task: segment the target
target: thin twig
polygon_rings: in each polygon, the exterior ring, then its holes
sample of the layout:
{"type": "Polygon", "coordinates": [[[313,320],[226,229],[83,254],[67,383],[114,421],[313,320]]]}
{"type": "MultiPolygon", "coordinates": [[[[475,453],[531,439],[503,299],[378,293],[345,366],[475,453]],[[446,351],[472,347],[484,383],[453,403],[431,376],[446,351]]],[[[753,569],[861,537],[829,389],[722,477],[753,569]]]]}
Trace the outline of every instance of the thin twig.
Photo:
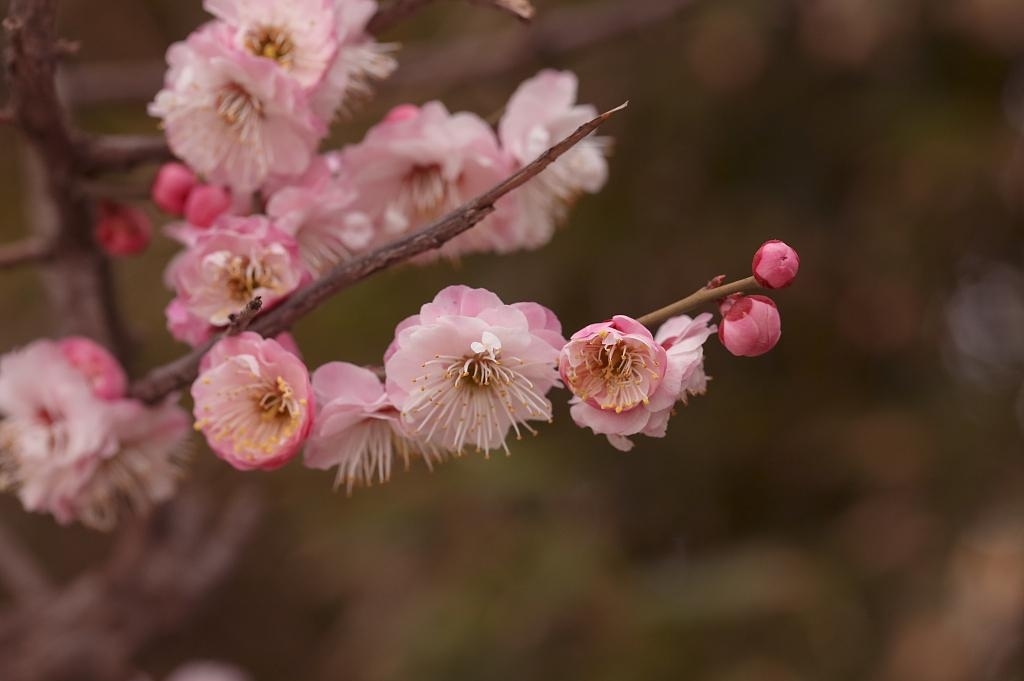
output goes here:
{"type": "Polygon", "coordinates": [[[11,595],[24,607],[36,603],[52,594],[52,585],[47,577],[31,556],[14,536],[4,526],[0,525],[0,580],[5,582],[11,595]]]}
{"type": "Polygon", "coordinates": [[[141,164],[166,162],[174,158],[163,135],[105,135],[89,137],[79,143],[77,149],[81,172],[86,175],[93,175],[103,172],[120,172],[127,171],[141,164]]]}
{"type": "Polygon", "coordinates": [[[712,288],[705,287],[686,297],[676,302],[638,318],[637,321],[646,326],[651,327],[662,323],[670,318],[693,310],[701,306],[736,293],[742,293],[762,288],[752,276],[747,278],[712,288]]]}
{"type": "Polygon", "coordinates": [[[52,250],[39,240],[30,238],[0,246],[0,270],[11,269],[23,265],[41,262],[52,256],[52,250]]]}
{"type": "MultiPolygon", "coordinates": [[[[294,294],[281,305],[256,319],[251,328],[265,337],[272,337],[288,329],[296,322],[339,292],[383,269],[440,246],[472,227],[493,212],[496,201],[540,173],[563,154],[592,133],[609,118],[626,107],[627,103],[602,114],[581,126],[573,133],[546,151],[532,162],[499,184],[417,232],[386,245],[358,258],[338,264],[319,279],[294,294]]],[[[201,358],[221,337],[217,337],[184,356],[152,371],[132,386],[131,395],[148,402],[156,402],[168,394],[187,385],[195,379],[201,358]]]]}
{"type": "Polygon", "coordinates": [[[256,296],[246,304],[246,305],[239,313],[231,313],[229,316],[229,326],[227,332],[228,335],[235,335],[245,331],[262,309],[262,300],[261,296],[256,296]]]}

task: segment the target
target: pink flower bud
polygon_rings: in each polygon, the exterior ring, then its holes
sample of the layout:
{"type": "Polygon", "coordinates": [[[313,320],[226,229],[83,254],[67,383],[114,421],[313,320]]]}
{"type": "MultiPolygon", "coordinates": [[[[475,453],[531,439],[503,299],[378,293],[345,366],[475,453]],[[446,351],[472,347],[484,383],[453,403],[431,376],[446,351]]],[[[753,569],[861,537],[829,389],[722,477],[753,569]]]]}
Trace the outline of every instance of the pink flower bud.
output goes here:
{"type": "Polygon", "coordinates": [[[776,345],[781,335],[781,322],[779,313],[774,302],[765,296],[737,294],[726,299],[721,306],[723,317],[718,329],[719,339],[729,352],[737,356],[753,357],[765,354],[776,345]]]}
{"type": "Polygon", "coordinates": [[[216,219],[226,212],[232,206],[232,198],[230,192],[223,187],[215,185],[197,185],[189,194],[184,207],[186,220],[195,227],[206,228],[210,227],[216,219]]]}
{"type": "Polygon", "coordinates": [[[405,121],[414,119],[418,117],[420,113],[420,109],[416,105],[410,104],[402,104],[396,106],[390,110],[384,119],[385,122],[392,123],[405,121]]]}
{"type": "Polygon", "coordinates": [[[154,202],[160,209],[169,214],[179,216],[183,214],[188,195],[197,184],[197,179],[194,173],[186,166],[180,163],[165,163],[158,172],[151,190],[151,195],[154,202]]]}
{"type": "Polygon", "coordinates": [[[105,400],[115,400],[125,397],[127,386],[127,376],[117,360],[104,348],[90,339],[83,337],[67,337],[58,342],[59,349],[70,364],[89,381],[95,396],[105,400]]]}
{"type": "Polygon", "coordinates": [[[754,277],[761,286],[770,289],[779,289],[790,285],[798,274],[800,260],[796,251],[784,242],[777,240],[768,240],[758,249],[753,258],[752,267],[754,277]]]}
{"type": "Polygon", "coordinates": [[[99,203],[99,216],[94,229],[95,240],[108,255],[115,256],[135,255],[144,251],[149,245],[152,234],[152,225],[147,215],[140,209],[126,205],[105,201],[99,203]]]}

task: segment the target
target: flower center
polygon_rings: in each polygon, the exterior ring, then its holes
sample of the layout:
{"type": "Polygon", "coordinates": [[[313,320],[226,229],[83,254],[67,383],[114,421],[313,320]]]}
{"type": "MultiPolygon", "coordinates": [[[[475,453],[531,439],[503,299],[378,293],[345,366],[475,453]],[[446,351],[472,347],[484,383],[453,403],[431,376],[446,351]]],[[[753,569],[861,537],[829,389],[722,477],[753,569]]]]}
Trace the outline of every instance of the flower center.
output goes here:
{"type": "Polygon", "coordinates": [[[607,333],[590,340],[583,351],[583,364],[570,373],[569,380],[574,392],[585,400],[593,397],[597,400],[601,409],[613,409],[618,413],[631,409],[642,403],[647,404],[649,400],[644,388],[646,373],[657,379],[658,373],[648,366],[648,357],[622,340],[607,342],[607,333]]]}
{"type": "Polygon", "coordinates": [[[537,432],[526,423],[527,419],[551,419],[551,405],[524,372],[529,365],[517,357],[503,357],[500,340],[489,332],[484,332],[482,342],[471,343],[471,353],[462,356],[438,355],[422,364],[425,374],[412,381],[419,388],[413,392],[403,415],[428,442],[439,439],[445,448],[461,453],[468,442],[475,445],[478,451],[500,447],[507,449],[504,440],[509,426],[514,429],[517,439],[521,439],[520,425],[533,434],[537,432]]]}
{"type": "Polygon", "coordinates": [[[221,120],[230,127],[238,129],[243,137],[251,126],[262,116],[262,104],[240,85],[236,83],[230,83],[220,90],[216,99],[216,111],[221,120]]]}
{"type": "Polygon", "coordinates": [[[244,38],[244,47],[254,55],[274,60],[286,68],[291,67],[295,46],[288,34],[280,28],[269,26],[257,26],[247,31],[244,38]]]}
{"type": "Polygon", "coordinates": [[[262,411],[261,419],[267,421],[279,421],[283,423],[289,423],[298,419],[300,415],[300,403],[295,397],[293,389],[282,377],[277,377],[276,382],[260,395],[257,393],[258,398],[257,402],[258,408],[262,411]]]}
{"type": "Polygon", "coordinates": [[[449,183],[444,179],[440,165],[435,164],[424,166],[415,166],[404,178],[402,184],[402,195],[400,200],[404,208],[416,225],[437,218],[452,201],[449,183]]]}
{"type": "Polygon", "coordinates": [[[261,262],[252,260],[246,256],[232,255],[227,261],[224,267],[225,284],[231,299],[244,305],[254,298],[256,289],[275,289],[280,283],[273,271],[265,266],[261,262]]]}

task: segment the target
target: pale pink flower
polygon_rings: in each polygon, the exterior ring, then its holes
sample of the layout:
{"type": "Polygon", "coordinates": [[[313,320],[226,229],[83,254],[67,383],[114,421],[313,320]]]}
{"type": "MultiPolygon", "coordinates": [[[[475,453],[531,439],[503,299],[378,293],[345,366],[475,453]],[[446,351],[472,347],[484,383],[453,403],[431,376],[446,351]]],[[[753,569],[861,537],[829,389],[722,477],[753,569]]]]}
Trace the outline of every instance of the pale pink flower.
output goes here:
{"type": "Polygon", "coordinates": [[[203,357],[199,376],[192,386],[196,430],[202,431],[210,447],[218,456],[239,470],[274,469],[284,465],[298,453],[312,425],[315,401],[307,369],[297,356],[272,339],[264,339],[251,331],[222,339],[203,357]]]}
{"type": "Polygon", "coordinates": [[[395,45],[377,43],[365,30],[370,18],[377,12],[378,4],[375,0],[332,0],[335,15],[334,34],[338,47],[336,55],[324,78],[313,94],[313,106],[318,115],[328,121],[338,113],[348,113],[354,104],[369,98],[373,94],[372,83],[388,78],[398,65],[391,55],[396,49],[395,45]]]}
{"type": "Polygon", "coordinates": [[[768,240],[755,253],[752,263],[752,271],[755,278],[761,286],[771,289],[783,288],[789,286],[794,280],[798,272],[800,263],[799,255],[790,245],[778,240],[768,240]]]}
{"type": "Polygon", "coordinates": [[[167,328],[173,338],[194,347],[200,345],[209,339],[218,330],[206,320],[190,312],[188,308],[180,298],[174,298],[165,309],[165,315],[167,328]]]}
{"type": "MultiPolygon", "coordinates": [[[[421,228],[496,184],[512,172],[511,160],[499,149],[494,133],[484,121],[474,114],[464,113],[450,114],[441,102],[431,102],[414,111],[409,105],[402,106],[402,115],[390,116],[370,130],[361,142],[342,151],[342,170],[358,193],[356,207],[373,219],[376,228],[373,246],[379,246],[421,228]]],[[[450,256],[470,252],[506,249],[504,229],[491,217],[447,243],[440,252],[450,256]]]]}
{"type": "Polygon", "coordinates": [[[101,201],[98,206],[98,217],[93,231],[96,242],[108,255],[116,257],[136,255],[146,250],[152,239],[152,224],[146,213],[137,207],[108,201],[101,201]]]}
{"type": "Polygon", "coordinates": [[[422,451],[407,436],[401,422],[399,412],[387,396],[381,379],[369,369],[342,362],[330,362],[313,372],[312,382],[317,404],[317,416],[305,449],[304,460],[306,466],[319,469],[337,468],[335,489],[344,483],[350,493],[354,485],[371,485],[376,478],[381,484],[390,478],[394,459],[400,456],[408,467],[410,454],[422,454],[430,466],[432,455],[430,450],[422,451]]]}
{"type": "MultiPolygon", "coordinates": [[[[222,217],[213,229],[198,234],[190,247],[174,259],[168,267],[166,278],[176,291],[182,306],[167,310],[175,316],[168,317],[169,327],[192,330],[193,322],[182,314],[182,308],[192,316],[214,327],[228,325],[231,314],[239,312],[255,297],[261,297],[265,309],[271,307],[295,290],[303,281],[304,272],[294,240],[279,230],[264,216],[222,217]]],[[[176,337],[190,337],[192,333],[179,333],[176,337]]]]}
{"type": "Polygon", "coordinates": [[[564,342],[558,320],[550,311],[535,303],[504,304],[495,294],[483,289],[452,286],[441,291],[432,302],[422,306],[420,313],[403,321],[396,330],[396,337],[385,356],[386,388],[389,397],[401,413],[408,435],[418,442],[460,454],[468,447],[486,451],[502,448],[508,451],[505,440],[511,428],[519,439],[523,430],[535,432],[527,421],[551,419],[551,404],[545,395],[558,383],[557,363],[558,351],[564,342]]]}
{"type": "Polygon", "coordinates": [[[134,400],[118,399],[108,400],[97,397],[90,377],[70,362],[59,344],[42,339],[0,358],[0,487],[15,489],[26,510],[50,513],[63,525],[77,520],[95,529],[110,529],[125,510],[139,512],[170,496],[176,485],[183,442],[188,429],[185,414],[170,401],[151,409],[134,400]]]}
{"type": "Polygon", "coordinates": [[[722,320],[718,329],[719,339],[729,352],[737,356],[752,357],[762,355],[774,348],[781,336],[781,319],[774,301],[764,296],[736,294],[725,299],[721,306],[722,320]]]}
{"type": "MultiPolygon", "coordinates": [[[[522,83],[510,99],[498,127],[498,133],[503,150],[515,159],[518,168],[528,164],[550,147],[596,116],[598,112],[593,106],[576,104],[578,82],[574,73],[567,71],[544,70],[534,77],[522,83]]],[[[608,171],[605,155],[608,146],[605,139],[591,136],[582,141],[512,195],[518,204],[519,213],[510,229],[517,248],[536,248],[549,242],[556,227],[565,217],[569,208],[582,193],[597,193],[606,182],[608,171]]]]}
{"type": "Polygon", "coordinates": [[[160,209],[169,214],[179,216],[183,214],[186,201],[190,192],[197,185],[197,179],[191,169],[180,163],[173,162],[162,165],[157,174],[151,190],[151,195],[154,202],[160,209]]]}
{"type": "Polygon", "coordinates": [[[149,108],[150,114],[162,119],[171,150],[210,182],[227,185],[239,193],[250,192],[260,187],[271,174],[299,174],[305,170],[319,141],[326,133],[326,125],[310,109],[307,92],[273,61],[236,50],[232,43],[234,37],[229,27],[214,23],[191,34],[187,41],[173,44],[167,54],[169,68],[164,87],[149,108]]]}
{"type": "Polygon", "coordinates": [[[664,437],[674,403],[687,400],[688,396],[705,392],[707,378],[703,369],[703,344],[714,331],[708,324],[711,314],[703,314],[692,320],[684,315],[666,321],[655,338],[641,323],[620,314],[607,322],[591,325],[574,334],[561,352],[560,371],[565,384],[575,395],[570,412],[576,424],[607,436],[610,444],[626,452],[634,446],[627,436],[641,434],[652,437],[664,437]]]}
{"type": "Polygon", "coordinates": [[[278,0],[204,0],[204,8],[230,26],[235,49],[272,61],[306,89],[318,85],[335,59],[338,46],[335,38],[334,25],[336,21],[333,0],[289,0],[285,3],[278,0]]]}
{"type": "Polygon", "coordinates": [[[294,184],[280,188],[271,195],[267,203],[267,213],[275,222],[276,226],[296,240],[305,266],[313,275],[321,275],[332,266],[349,258],[369,245],[374,237],[374,226],[369,216],[353,207],[358,195],[350,183],[332,176],[323,164],[323,171],[307,174],[294,184]]]}
{"type": "Polygon", "coordinates": [[[127,376],[120,364],[105,348],[89,338],[75,336],[62,339],[57,343],[66,360],[87,379],[97,397],[107,400],[119,399],[125,396],[127,388],[127,376]]]}

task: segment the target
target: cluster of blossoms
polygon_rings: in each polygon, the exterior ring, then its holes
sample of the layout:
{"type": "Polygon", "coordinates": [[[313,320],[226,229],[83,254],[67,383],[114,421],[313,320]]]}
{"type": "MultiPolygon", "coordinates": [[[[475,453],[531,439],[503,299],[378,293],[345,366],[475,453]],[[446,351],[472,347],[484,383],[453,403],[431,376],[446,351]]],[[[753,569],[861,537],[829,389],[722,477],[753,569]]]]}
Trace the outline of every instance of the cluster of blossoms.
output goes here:
{"type": "MultiPolygon", "coordinates": [[[[755,356],[771,350],[781,336],[778,309],[766,296],[702,292],[704,303],[719,298],[721,317],[653,314],[636,319],[622,315],[586,327],[566,339],[556,314],[535,302],[507,304],[491,291],[452,285],[399,324],[378,368],[331,361],[310,373],[289,335],[267,338],[232,327],[241,310],[270,310],[337,266],[408,237],[520,170],[598,114],[593,106],[577,104],[577,79],[572,73],[546,70],[526,81],[511,96],[495,129],[474,113],[452,113],[440,102],[395,107],[357,143],[324,153],[317,151],[332,120],[370,92],[370,82],[387,77],[396,66],[390,47],[377,44],[367,32],[375,0],[205,0],[213,19],[168,50],[169,70],[149,112],[162,120],[170,148],[181,161],[162,166],[152,188],[153,203],[176,219],[164,231],[184,247],[165,269],[164,281],[175,294],[166,309],[167,328],[176,339],[197,347],[222,334],[202,360],[192,389],[194,425],[216,455],[238,470],[275,470],[301,455],[309,468],[336,469],[336,487],[387,481],[396,463],[422,459],[428,466],[467,453],[501,451],[552,417],[551,389],[569,389],[572,419],[626,452],[633,436],[664,437],[676,405],[705,392],[704,344],[714,333],[734,356],[755,356]]],[[[172,495],[188,423],[173,397],[154,407],[126,397],[125,372],[105,350],[83,338],[41,341],[0,357],[0,486],[15,488],[26,508],[102,528],[110,527],[125,508],[140,510],[172,495]]],[[[546,244],[579,196],[599,191],[607,179],[606,142],[592,136],[583,139],[516,190],[501,197],[482,221],[414,261],[533,249],[546,244]]],[[[152,230],[144,214],[132,207],[100,204],[95,239],[111,255],[131,255],[145,248],[152,230]]],[[[763,245],[753,260],[753,278],[728,291],[788,286],[800,262],[790,247],[774,240],[763,245]]]]}
{"type": "Polygon", "coordinates": [[[27,510],[51,513],[62,525],[77,520],[96,529],[110,529],[125,509],[140,511],[173,495],[179,477],[189,420],[173,396],[153,407],[126,397],[127,380],[123,369],[106,350],[89,339],[74,337],[58,341],[40,340],[0,357],[0,486],[15,490],[27,510]]]}
{"type": "MultiPolygon", "coordinates": [[[[669,316],[654,333],[637,320],[623,315],[585,327],[566,340],[554,312],[534,302],[506,304],[491,291],[451,285],[398,326],[379,371],[342,362],[329,362],[310,374],[294,352],[251,332],[221,340],[204,359],[201,373],[193,388],[196,423],[217,455],[240,470],[277,468],[304,451],[304,464],[315,469],[337,469],[336,484],[351,487],[389,479],[395,459],[423,458],[427,465],[469,452],[508,451],[508,437],[537,432],[532,423],[552,419],[551,389],[563,385],[572,392],[571,415],[576,423],[606,437],[613,446],[626,452],[633,446],[630,436],[664,437],[675,406],[707,390],[703,345],[717,330],[724,346],[735,355],[752,356],[770,351],[781,335],[777,308],[764,296],[732,295],[721,299],[722,319],[716,327],[711,314],[669,316]]],[[[774,240],[763,245],[754,260],[755,277],[766,286],[778,287],[790,284],[800,264],[794,250],[774,240]]]]}

